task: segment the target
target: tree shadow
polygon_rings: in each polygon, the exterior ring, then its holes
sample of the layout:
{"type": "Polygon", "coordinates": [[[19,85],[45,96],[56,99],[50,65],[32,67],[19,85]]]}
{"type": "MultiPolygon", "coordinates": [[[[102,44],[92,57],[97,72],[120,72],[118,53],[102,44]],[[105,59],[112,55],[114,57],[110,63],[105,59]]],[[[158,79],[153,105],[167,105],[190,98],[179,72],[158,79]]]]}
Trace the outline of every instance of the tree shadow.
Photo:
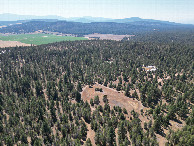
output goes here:
{"type": "Polygon", "coordinates": [[[162,136],[162,137],[166,137],[166,133],[165,135],[164,130],[161,129],[161,130],[156,133],[162,136]]]}
{"type": "MultiPolygon", "coordinates": [[[[82,140],[80,141],[81,145],[84,145],[84,142],[82,140]]],[[[84,139],[84,141],[85,141],[85,140],[84,139]]]]}
{"type": "Polygon", "coordinates": [[[86,141],[86,137],[83,137],[82,140],[85,141],[86,141]]]}
{"type": "Polygon", "coordinates": [[[182,122],[176,118],[177,119],[172,120],[180,124],[182,124],[182,122]]]}

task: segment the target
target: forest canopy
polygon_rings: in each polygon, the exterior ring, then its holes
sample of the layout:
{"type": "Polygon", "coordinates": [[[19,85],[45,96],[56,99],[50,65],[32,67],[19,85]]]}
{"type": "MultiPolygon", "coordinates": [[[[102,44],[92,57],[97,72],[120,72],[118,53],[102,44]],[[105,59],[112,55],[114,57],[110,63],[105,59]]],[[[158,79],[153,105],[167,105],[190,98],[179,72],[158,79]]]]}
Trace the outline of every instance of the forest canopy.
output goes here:
{"type": "MultiPolygon", "coordinates": [[[[0,73],[0,141],[2,145],[26,144],[37,145],[88,145],[159,145],[158,136],[166,140],[166,145],[194,145],[193,141],[194,117],[193,113],[194,91],[193,85],[194,51],[193,38],[185,35],[181,42],[175,41],[168,42],[159,37],[162,41],[154,41],[158,36],[153,33],[153,36],[142,42],[140,40],[126,41],[93,40],[89,41],[61,42],[44,45],[27,47],[0,48],[0,64],[1,68],[0,73]],[[123,92],[125,96],[141,103],[146,110],[142,110],[138,113],[135,109],[127,112],[127,109],[118,106],[110,107],[111,96],[103,95],[103,102],[96,96],[92,97],[89,102],[82,97],[82,92],[87,85],[91,89],[95,84],[99,84],[104,87],[113,89],[116,92],[123,92]],[[156,66],[157,70],[153,72],[148,72],[143,69],[143,65],[146,66],[152,65],[156,66]],[[173,129],[172,122],[183,126],[179,129],[173,129]],[[89,131],[93,133],[93,139],[88,135],[89,131]],[[143,116],[148,122],[140,120],[143,116]]],[[[104,92],[102,88],[95,88],[95,92],[100,94],[104,92]]]]}

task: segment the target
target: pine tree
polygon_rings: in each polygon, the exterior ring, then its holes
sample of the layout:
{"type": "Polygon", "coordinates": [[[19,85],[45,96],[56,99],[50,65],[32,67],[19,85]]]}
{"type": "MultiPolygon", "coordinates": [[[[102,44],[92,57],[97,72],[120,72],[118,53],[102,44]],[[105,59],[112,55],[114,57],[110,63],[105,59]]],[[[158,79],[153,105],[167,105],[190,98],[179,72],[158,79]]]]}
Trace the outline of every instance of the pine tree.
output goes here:
{"type": "Polygon", "coordinates": [[[86,142],[85,146],[92,146],[92,144],[90,138],[88,138],[86,142]]]}
{"type": "Polygon", "coordinates": [[[94,100],[94,104],[98,104],[97,105],[100,103],[98,94],[97,96],[95,96],[94,100]]]}
{"type": "Polygon", "coordinates": [[[82,92],[82,90],[81,83],[79,81],[77,85],[77,90],[78,92],[82,92]]]}

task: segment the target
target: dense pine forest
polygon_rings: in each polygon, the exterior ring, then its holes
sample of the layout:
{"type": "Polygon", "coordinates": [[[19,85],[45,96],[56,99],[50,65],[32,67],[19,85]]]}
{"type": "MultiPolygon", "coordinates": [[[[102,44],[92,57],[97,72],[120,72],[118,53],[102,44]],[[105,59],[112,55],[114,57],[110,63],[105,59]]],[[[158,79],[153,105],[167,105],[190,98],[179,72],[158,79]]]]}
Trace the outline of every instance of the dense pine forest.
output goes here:
{"type": "Polygon", "coordinates": [[[0,138],[0,144],[10,146],[15,145],[58,145],[73,146],[82,145],[89,146],[93,145],[104,146],[106,145],[111,146],[117,145],[124,146],[130,145],[137,146],[153,146],[160,145],[163,141],[167,146],[180,145],[184,145],[189,146],[194,145],[194,88],[193,83],[194,59],[194,51],[193,36],[189,36],[183,35],[182,41],[176,41],[180,37],[173,37],[170,42],[156,35],[141,41],[136,40],[130,41],[120,41],[98,40],[67,42],[62,42],[29,47],[0,48],[0,138]],[[105,95],[105,89],[116,92],[124,97],[141,105],[141,109],[135,109],[130,110],[111,102],[111,95],[105,95]],[[83,93],[94,89],[96,96],[86,99],[83,93]],[[151,66],[155,66],[157,71],[145,71],[144,66],[151,66]],[[104,93],[103,98],[99,95],[104,93]],[[98,84],[100,88],[95,88],[98,84]],[[148,40],[152,38],[153,41],[148,40]]]}

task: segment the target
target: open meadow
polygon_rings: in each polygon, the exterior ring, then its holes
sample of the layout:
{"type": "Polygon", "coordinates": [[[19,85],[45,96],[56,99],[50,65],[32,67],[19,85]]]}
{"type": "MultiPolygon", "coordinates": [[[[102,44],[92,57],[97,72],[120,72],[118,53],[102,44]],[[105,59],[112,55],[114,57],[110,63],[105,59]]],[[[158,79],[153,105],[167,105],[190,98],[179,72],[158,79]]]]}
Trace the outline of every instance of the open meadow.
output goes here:
{"type": "MultiPolygon", "coordinates": [[[[25,44],[29,44],[38,45],[51,43],[55,42],[66,41],[70,41],[83,40],[87,40],[86,38],[80,37],[64,36],[60,36],[48,34],[26,34],[10,35],[2,35],[1,33],[0,38],[0,40],[5,41],[15,41],[20,42],[25,44]]],[[[0,46],[1,47],[4,47],[2,46],[1,45],[0,43],[0,46]]]]}

